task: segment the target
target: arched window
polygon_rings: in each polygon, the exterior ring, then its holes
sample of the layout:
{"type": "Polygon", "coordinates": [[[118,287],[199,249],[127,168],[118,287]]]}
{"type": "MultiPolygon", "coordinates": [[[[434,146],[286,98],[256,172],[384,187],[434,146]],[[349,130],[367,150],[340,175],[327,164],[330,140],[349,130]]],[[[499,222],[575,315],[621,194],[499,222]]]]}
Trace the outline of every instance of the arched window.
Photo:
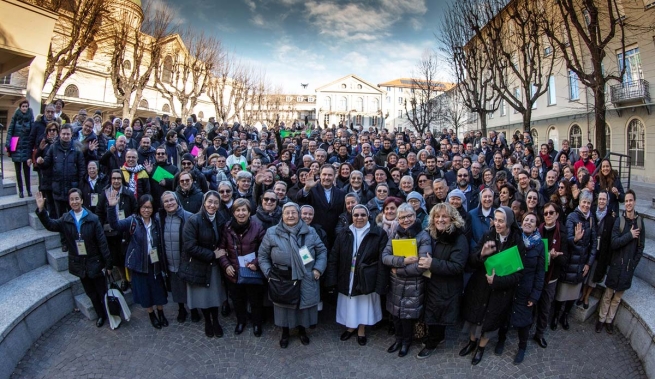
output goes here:
{"type": "Polygon", "coordinates": [[[173,75],[172,76],[173,65],[173,61],[171,56],[166,56],[164,60],[162,75],[162,82],[171,84],[173,75]]]}
{"type": "Polygon", "coordinates": [[[129,60],[125,60],[123,63],[123,68],[126,70],[130,70],[132,69],[131,64],[131,62],[129,60]]]}
{"type": "Polygon", "coordinates": [[[79,98],[79,90],[77,86],[71,84],[66,87],[64,92],[64,96],[74,98],[79,98]]]}
{"type": "Polygon", "coordinates": [[[559,134],[557,129],[555,126],[551,126],[548,130],[547,135],[547,137],[550,141],[552,138],[554,147],[556,149],[560,148],[559,147],[559,134]]]}
{"type": "Polygon", "coordinates": [[[329,96],[324,99],[324,107],[326,111],[331,111],[331,96],[330,98],[329,96]]]}
{"type": "Polygon", "coordinates": [[[380,102],[376,97],[372,102],[372,111],[379,111],[380,109],[380,102]]]}
{"type": "Polygon", "coordinates": [[[348,110],[347,109],[347,104],[348,102],[346,97],[341,97],[339,101],[339,110],[344,111],[348,110]]]}
{"type": "Polygon", "coordinates": [[[644,124],[638,119],[634,119],[629,122],[627,129],[627,146],[628,154],[631,158],[631,165],[644,167],[645,145],[644,124]]]}
{"type": "Polygon", "coordinates": [[[534,129],[531,129],[531,134],[533,141],[533,147],[538,148],[539,146],[539,142],[537,129],[536,128],[532,128],[534,129]]]}
{"type": "Polygon", "coordinates": [[[201,120],[204,119],[204,112],[202,111],[200,111],[197,116],[199,117],[197,118],[201,120]]]}
{"type": "Polygon", "coordinates": [[[170,111],[170,106],[168,104],[164,104],[162,108],[162,112],[169,113],[170,113],[171,109],[170,111]]]}
{"type": "Polygon", "coordinates": [[[139,106],[137,107],[141,108],[148,109],[149,107],[148,101],[145,99],[143,99],[139,102],[139,106]]]}
{"type": "Polygon", "coordinates": [[[606,149],[607,151],[611,151],[611,145],[612,147],[611,140],[611,128],[609,124],[606,124],[605,132],[606,136],[606,149]]]}
{"type": "Polygon", "coordinates": [[[363,107],[363,98],[359,97],[356,100],[356,111],[361,112],[365,111],[364,110],[363,107]]]}
{"type": "Polygon", "coordinates": [[[582,131],[580,126],[576,124],[573,124],[570,129],[569,133],[569,137],[570,149],[576,152],[577,153],[582,145],[582,131]]]}

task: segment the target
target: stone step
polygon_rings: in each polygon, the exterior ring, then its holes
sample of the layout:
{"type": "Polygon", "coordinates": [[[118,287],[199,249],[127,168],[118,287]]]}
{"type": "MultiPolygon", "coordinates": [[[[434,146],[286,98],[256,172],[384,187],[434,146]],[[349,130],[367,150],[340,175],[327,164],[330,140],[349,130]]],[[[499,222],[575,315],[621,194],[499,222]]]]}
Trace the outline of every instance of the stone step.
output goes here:
{"type": "Polygon", "coordinates": [[[29,219],[29,224],[33,229],[38,230],[43,230],[45,229],[43,225],[38,218],[38,216],[32,211],[31,213],[30,211],[28,215],[29,219]]]}
{"type": "Polygon", "coordinates": [[[55,249],[51,249],[47,251],[47,256],[48,264],[52,267],[59,272],[68,270],[68,252],[62,252],[61,248],[57,248],[55,249]]]}
{"type": "Polygon", "coordinates": [[[30,225],[30,221],[29,217],[30,211],[30,205],[35,208],[35,200],[32,198],[25,198],[21,199],[17,196],[4,196],[0,198],[0,233],[30,225]]]}
{"type": "MultiPolygon", "coordinates": [[[[93,306],[91,301],[82,289],[82,293],[75,296],[75,307],[86,317],[90,320],[97,320],[97,314],[93,306]]],[[[130,308],[134,304],[132,291],[130,289],[122,295],[130,308]]]]}
{"type": "Polygon", "coordinates": [[[0,286],[0,370],[1,376],[10,375],[19,361],[39,337],[62,318],[73,310],[74,305],[70,282],[47,264],[26,273],[0,286]]]}
{"type": "Polygon", "coordinates": [[[55,248],[60,246],[60,238],[58,233],[54,233],[44,230],[37,231],[28,226],[24,227],[8,231],[1,234],[0,243],[0,279],[0,285],[1,285],[30,271],[47,264],[47,257],[46,250],[55,248]]]}
{"type": "Polygon", "coordinates": [[[597,311],[599,303],[599,299],[593,296],[589,296],[589,308],[585,310],[582,305],[578,306],[574,306],[574,307],[571,313],[572,317],[577,321],[584,322],[593,316],[597,314],[597,311]]]}
{"type": "Polygon", "coordinates": [[[5,196],[16,195],[17,191],[16,182],[10,179],[2,179],[2,186],[0,186],[0,196],[5,196]]]}
{"type": "Polygon", "coordinates": [[[647,238],[645,241],[644,252],[642,257],[639,263],[636,268],[635,272],[635,276],[648,283],[653,287],[655,287],[655,239],[647,238]]]}

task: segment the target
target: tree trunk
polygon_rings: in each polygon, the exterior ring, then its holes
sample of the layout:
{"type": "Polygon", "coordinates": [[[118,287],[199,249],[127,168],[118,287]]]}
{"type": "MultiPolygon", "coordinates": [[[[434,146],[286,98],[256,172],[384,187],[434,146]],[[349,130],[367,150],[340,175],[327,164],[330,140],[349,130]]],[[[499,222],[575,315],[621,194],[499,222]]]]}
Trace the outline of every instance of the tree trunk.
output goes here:
{"type": "Polygon", "coordinates": [[[486,112],[480,112],[478,116],[480,120],[480,128],[481,134],[483,137],[487,137],[487,125],[486,112]]]}
{"type": "Polygon", "coordinates": [[[598,85],[594,90],[594,95],[595,135],[595,146],[598,150],[601,157],[604,157],[607,151],[606,128],[606,111],[604,85],[598,85]]]}

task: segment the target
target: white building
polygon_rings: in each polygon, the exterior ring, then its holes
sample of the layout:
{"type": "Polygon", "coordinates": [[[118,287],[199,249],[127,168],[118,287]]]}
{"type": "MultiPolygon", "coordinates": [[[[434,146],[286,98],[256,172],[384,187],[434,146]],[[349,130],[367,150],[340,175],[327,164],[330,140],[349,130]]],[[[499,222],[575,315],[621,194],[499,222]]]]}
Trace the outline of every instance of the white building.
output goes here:
{"type": "Polygon", "coordinates": [[[383,110],[382,100],[385,92],[369,82],[355,75],[350,74],[325,85],[316,88],[316,105],[319,124],[323,127],[336,125],[340,123],[360,125],[366,128],[370,126],[381,126],[383,110]]]}

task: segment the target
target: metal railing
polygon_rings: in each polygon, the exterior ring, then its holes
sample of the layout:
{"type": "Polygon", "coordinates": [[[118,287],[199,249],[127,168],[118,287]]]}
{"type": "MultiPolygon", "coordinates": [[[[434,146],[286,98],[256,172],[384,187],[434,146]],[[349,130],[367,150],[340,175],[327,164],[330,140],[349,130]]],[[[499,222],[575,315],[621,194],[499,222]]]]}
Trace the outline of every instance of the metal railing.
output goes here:
{"type": "Polygon", "coordinates": [[[637,80],[621,83],[610,87],[611,97],[611,101],[616,104],[631,101],[640,101],[650,102],[649,84],[647,80],[641,79],[637,80]]]}
{"type": "MultiPolygon", "coordinates": [[[[607,152],[604,158],[609,160],[613,169],[617,171],[619,178],[624,189],[630,188],[631,178],[631,157],[628,155],[617,153],[611,152],[607,152]]],[[[597,167],[592,176],[594,176],[600,171],[600,167],[597,167]]]]}

